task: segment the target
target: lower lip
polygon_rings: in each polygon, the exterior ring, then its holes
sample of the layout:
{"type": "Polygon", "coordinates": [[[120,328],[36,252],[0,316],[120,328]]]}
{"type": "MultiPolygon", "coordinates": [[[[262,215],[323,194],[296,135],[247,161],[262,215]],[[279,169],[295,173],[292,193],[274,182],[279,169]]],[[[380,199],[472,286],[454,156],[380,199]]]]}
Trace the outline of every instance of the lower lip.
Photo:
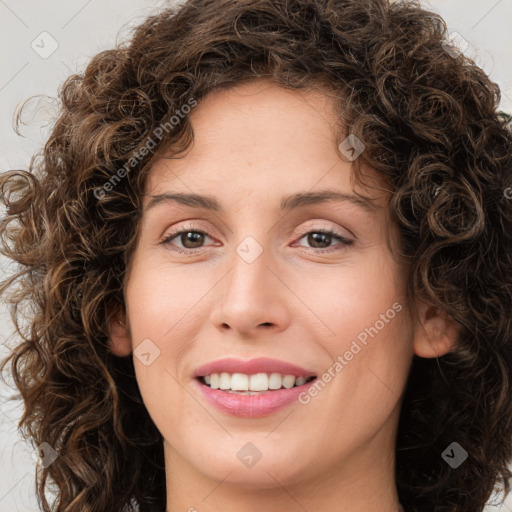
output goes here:
{"type": "Polygon", "coordinates": [[[263,393],[255,395],[246,395],[231,393],[216,389],[213,389],[199,381],[198,379],[194,379],[195,385],[199,386],[199,389],[206,401],[222,412],[239,417],[248,417],[250,418],[266,416],[282,409],[298,400],[298,396],[316,382],[316,378],[303,385],[288,389],[282,389],[263,393]]]}

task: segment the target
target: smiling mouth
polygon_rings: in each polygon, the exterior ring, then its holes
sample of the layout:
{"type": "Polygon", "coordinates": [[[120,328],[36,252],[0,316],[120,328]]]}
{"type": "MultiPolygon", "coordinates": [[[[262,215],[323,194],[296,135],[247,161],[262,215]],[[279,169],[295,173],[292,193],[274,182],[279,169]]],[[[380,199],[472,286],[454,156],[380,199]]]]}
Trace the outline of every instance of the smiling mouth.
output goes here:
{"type": "Polygon", "coordinates": [[[209,388],[230,393],[244,395],[255,395],[285,389],[290,389],[302,386],[317,378],[314,376],[310,376],[306,377],[276,373],[259,373],[250,375],[239,373],[231,373],[223,372],[221,373],[214,373],[207,375],[198,377],[199,382],[209,388]]]}

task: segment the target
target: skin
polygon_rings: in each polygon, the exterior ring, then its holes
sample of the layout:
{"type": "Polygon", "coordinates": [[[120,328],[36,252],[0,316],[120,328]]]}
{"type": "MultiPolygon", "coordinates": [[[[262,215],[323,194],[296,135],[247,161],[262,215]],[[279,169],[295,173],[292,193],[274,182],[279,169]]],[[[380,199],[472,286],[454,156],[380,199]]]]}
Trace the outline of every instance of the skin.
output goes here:
{"type": "MultiPolygon", "coordinates": [[[[110,325],[112,351],[121,357],[129,354],[148,337],[161,353],[148,367],[134,356],[136,376],[146,407],[164,439],[169,512],[294,511],[398,511],[398,500],[394,475],[395,438],[402,396],[414,352],[421,357],[437,357],[453,349],[457,334],[455,324],[429,304],[416,300],[416,314],[406,298],[406,269],[393,260],[387,240],[397,243],[398,228],[391,224],[385,208],[390,195],[381,187],[363,190],[354,185],[352,163],[339,155],[336,122],[330,97],[316,90],[289,91],[263,79],[209,95],[189,114],[195,136],[193,147],[181,159],[157,159],[148,176],[144,209],[155,193],[178,192],[215,196],[224,210],[215,212],[166,201],[144,211],[139,241],[129,266],[125,289],[126,312],[115,312],[110,325]],[[366,327],[373,326],[396,302],[403,307],[306,406],[297,402],[267,417],[250,419],[231,416],[211,407],[192,386],[192,372],[202,364],[228,356],[246,359],[265,356],[293,363],[323,375],[366,327]],[[327,189],[353,195],[355,190],[375,199],[373,212],[349,201],[331,201],[282,212],[278,210],[282,196],[327,189]],[[238,255],[235,249],[250,235],[264,251],[250,264],[238,255]],[[263,457],[249,469],[236,456],[247,442],[254,443],[263,457]],[[158,242],[174,229],[206,232],[202,246],[180,235],[164,245],[158,242]],[[335,237],[316,240],[303,234],[329,228],[354,242],[346,246],[335,237]],[[180,255],[172,247],[190,251],[180,255]]],[[[380,178],[369,168],[366,173],[377,186],[380,178]]]]}

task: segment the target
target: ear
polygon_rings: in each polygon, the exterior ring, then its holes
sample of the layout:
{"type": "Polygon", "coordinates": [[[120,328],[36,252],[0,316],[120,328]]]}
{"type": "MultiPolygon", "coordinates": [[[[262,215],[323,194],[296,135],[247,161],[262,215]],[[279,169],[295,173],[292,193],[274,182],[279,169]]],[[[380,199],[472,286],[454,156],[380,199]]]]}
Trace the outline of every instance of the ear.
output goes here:
{"type": "Polygon", "coordinates": [[[417,315],[414,336],[414,351],[417,356],[425,358],[436,358],[455,350],[458,342],[460,331],[459,324],[447,314],[434,305],[418,300],[417,299],[416,304],[417,315]]]}
{"type": "Polygon", "coordinates": [[[127,325],[125,315],[117,311],[109,320],[109,334],[110,338],[109,343],[112,353],[118,356],[126,356],[130,355],[132,350],[129,329],[127,325]]]}

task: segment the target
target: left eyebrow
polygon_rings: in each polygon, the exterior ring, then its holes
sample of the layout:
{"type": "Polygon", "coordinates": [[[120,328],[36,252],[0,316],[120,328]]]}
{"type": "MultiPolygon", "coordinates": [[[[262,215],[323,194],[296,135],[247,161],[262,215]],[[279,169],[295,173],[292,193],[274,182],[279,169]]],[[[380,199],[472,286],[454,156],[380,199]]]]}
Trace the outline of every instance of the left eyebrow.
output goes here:
{"type": "MultiPolygon", "coordinates": [[[[349,202],[370,212],[374,212],[382,207],[374,203],[373,199],[363,196],[359,196],[328,190],[314,192],[305,192],[293,194],[282,198],[280,204],[280,210],[285,211],[290,211],[299,208],[315,204],[319,204],[331,201],[344,202],[349,202]]],[[[146,211],[160,204],[176,202],[185,206],[200,208],[211,211],[224,211],[217,199],[212,196],[208,196],[191,193],[164,193],[156,195],[149,195],[151,199],[144,210],[146,211]]]]}
{"type": "Polygon", "coordinates": [[[375,203],[373,199],[363,196],[359,196],[328,190],[323,191],[299,193],[288,196],[282,198],[281,202],[280,209],[289,211],[300,207],[332,201],[343,202],[349,202],[357,206],[370,212],[374,212],[382,208],[375,203]]]}

